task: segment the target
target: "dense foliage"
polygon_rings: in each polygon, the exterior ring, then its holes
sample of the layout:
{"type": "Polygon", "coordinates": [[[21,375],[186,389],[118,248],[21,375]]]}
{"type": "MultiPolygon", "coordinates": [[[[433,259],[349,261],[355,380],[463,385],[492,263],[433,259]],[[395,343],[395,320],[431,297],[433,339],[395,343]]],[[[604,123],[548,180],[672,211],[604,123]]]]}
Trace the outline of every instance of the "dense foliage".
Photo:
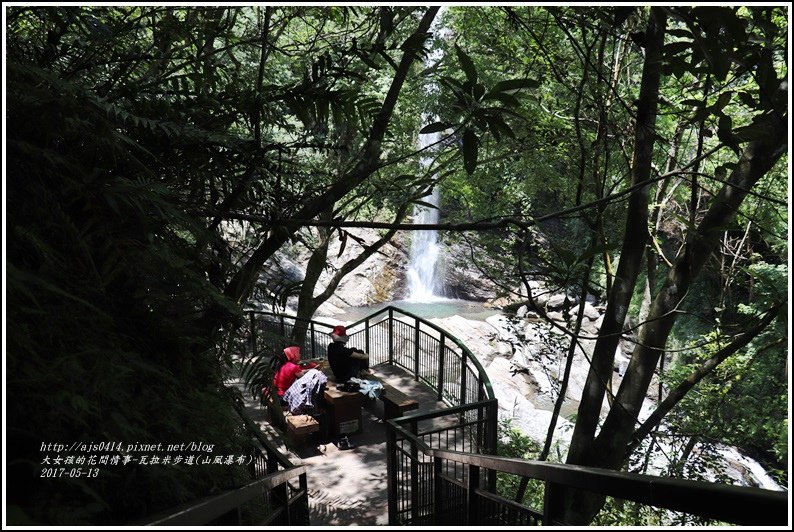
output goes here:
{"type": "MultiPolygon", "coordinates": [[[[753,454],[784,481],[787,459],[787,289],[787,11],[781,7],[466,7],[462,8],[305,6],[109,7],[15,6],[6,10],[7,238],[7,461],[9,522],[49,524],[125,523],[247,480],[243,468],[118,467],[91,479],[41,479],[44,442],[214,443],[223,454],[246,452],[247,440],[224,384],[237,345],[230,341],[250,296],[285,298],[314,283],[259,278],[263,267],[278,251],[295,245],[325,260],[329,239],[348,240],[346,221],[399,222],[433,185],[441,186],[443,223],[490,223],[488,232],[447,233],[447,241],[464,240],[473,247],[468,259],[517,303],[532,303],[528,279],[541,278],[554,288],[607,301],[615,333],[602,335],[593,362],[610,372],[618,335],[638,346],[630,375],[660,374],[667,391],[674,389],[758,322],[765,325],[709,369],[654,431],[682,442],[734,444],[753,454]],[[420,154],[416,138],[435,133],[441,140],[420,154]]],[[[637,461],[638,447],[629,441],[638,419],[613,411],[597,439],[595,433],[605,384],[594,370],[592,401],[580,409],[575,440],[598,456],[573,451],[575,463],[620,468],[637,461]]],[[[640,377],[623,391],[628,413],[649,386],[640,377]]]]}

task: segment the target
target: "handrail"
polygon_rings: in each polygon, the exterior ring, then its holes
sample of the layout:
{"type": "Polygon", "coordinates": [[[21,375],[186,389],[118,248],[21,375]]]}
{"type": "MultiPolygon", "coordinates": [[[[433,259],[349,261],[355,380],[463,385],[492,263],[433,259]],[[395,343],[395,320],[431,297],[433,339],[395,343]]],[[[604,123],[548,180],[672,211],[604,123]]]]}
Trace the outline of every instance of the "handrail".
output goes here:
{"type": "Polygon", "coordinates": [[[397,312],[414,319],[433,329],[451,341],[460,348],[464,356],[472,362],[480,376],[486,392],[486,398],[491,399],[495,398],[491,382],[481,364],[466,345],[456,337],[438,326],[422,318],[417,315],[394,306],[390,305],[366,317],[352,323],[348,328],[352,328],[369,320],[389,310],[397,312]]]}
{"type": "Polygon", "coordinates": [[[251,419],[243,407],[235,400],[233,404],[235,410],[242,420],[249,433],[254,436],[258,444],[265,448],[267,452],[273,455],[279,465],[286,468],[294,466],[288,457],[282,453],[268,441],[257,424],[251,419]]]}
{"type": "Polygon", "coordinates": [[[779,525],[787,522],[788,493],[763,489],[633,473],[590,467],[519,459],[432,448],[400,424],[414,423],[427,415],[408,415],[387,421],[390,429],[411,442],[412,446],[429,459],[447,460],[465,465],[539,480],[558,487],[571,488],[714,519],[741,525],[779,525]],[[748,505],[752,507],[752,512],[747,511],[748,505]]]}
{"type": "Polygon", "coordinates": [[[778,525],[787,521],[788,493],[764,489],[626,472],[591,467],[526,460],[435,449],[429,449],[429,457],[451,460],[460,463],[518,475],[612,497],[738,524],[755,525],[778,525]],[[752,506],[753,512],[747,512],[748,505],[752,506]]]}
{"type": "Polygon", "coordinates": [[[336,326],[327,323],[312,319],[307,319],[274,312],[254,309],[243,309],[243,313],[248,313],[252,312],[258,314],[268,315],[273,316],[282,316],[308,323],[313,323],[327,327],[332,329],[336,326]]]}
{"type": "Polygon", "coordinates": [[[178,509],[169,511],[167,515],[145,523],[150,526],[195,525],[203,525],[227,513],[261,494],[263,489],[272,489],[306,473],[309,469],[303,465],[275,472],[239,488],[229,490],[224,493],[208,497],[197,502],[193,501],[178,509]]]}
{"type": "MultiPolygon", "coordinates": [[[[348,330],[352,329],[360,325],[366,325],[371,320],[383,314],[388,314],[390,310],[411,318],[436,331],[444,338],[448,339],[461,350],[462,356],[473,365],[480,378],[484,391],[485,399],[495,399],[492,385],[488,376],[482,365],[467,346],[459,339],[445,330],[413,313],[403,310],[393,305],[389,305],[362,318],[346,326],[348,330]]],[[[245,313],[249,313],[279,317],[287,317],[294,320],[329,328],[333,329],[334,325],[311,319],[300,318],[283,314],[273,312],[254,309],[245,309],[245,313]]]]}

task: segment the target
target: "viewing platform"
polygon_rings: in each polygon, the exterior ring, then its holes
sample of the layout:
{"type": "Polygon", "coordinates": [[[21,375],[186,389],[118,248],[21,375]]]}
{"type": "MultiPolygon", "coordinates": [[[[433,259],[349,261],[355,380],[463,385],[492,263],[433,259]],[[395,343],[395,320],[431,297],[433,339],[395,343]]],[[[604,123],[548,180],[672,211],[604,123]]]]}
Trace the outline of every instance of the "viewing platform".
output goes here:
{"type": "Polygon", "coordinates": [[[252,453],[257,457],[251,470],[254,480],[243,487],[176,510],[150,524],[236,524],[337,526],[350,525],[429,526],[530,526],[563,524],[565,500],[578,491],[633,503],[674,521],[680,516],[694,516],[712,523],[775,525],[786,521],[787,494],[768,490],[497,456],[498,405],[487,375],[476,357],[457,339],[437,326],[398,308],[387,307],[347,327],[351,346],[367,351],[373,376],[394,390],[395,406],[405,408],[404,415],[384,420],[384,404],[376,399],[354,400],[343,416],[334,408],[337,432],[349,434],[351,449],[339,449],[337,436],[325,434],[320,443],[300,433],[302,444],[285,446],[285,432],[271,425],[266,409],[251,395],[250,367],[261,379],[273,354],[296,340],[305,359],[326,359],[330,324],[252,310],[247,332],[243,330],[239,347],[248,384],[228,382],[242,392],[235,404],[252,436],[252,453]],[[526,486],[531,480],[531,504],[523,488],[505,490],[505,485],[526,486]],[[244,519],[252,510],[259,515],[254,519],[244,519]],[[498,490],[497,475],[504,480],[498,490]]]}
{"type": "MultiPolygon", "coordinates": [[[[271,425],[266,409],[244,392],[247,413],[274,444],[297,464],[309,466],[312,474],[308,476],[309,512],[310,521],[313,526],[388,525],[388,505],[386,443],[387,433],[384,421],[385,409],[382,400],[364,398],[363,402],[361,431],[349,436],[353,449],[339,450],[333,437],[328,443],[317,443],[315,437],[310,437],[295,450],[288,449],[283,440],[283,432],[271,425]]],[[[434,411],[446,407],[429,387],[416,381],[408,372],[397,367],[382,364],[371,368],[374,377],[416,400],[419,409],[411,410],[412,414],[434,411]]],[[[242,383],[236,383],[237,387],[243,392],[242,383]]]]}

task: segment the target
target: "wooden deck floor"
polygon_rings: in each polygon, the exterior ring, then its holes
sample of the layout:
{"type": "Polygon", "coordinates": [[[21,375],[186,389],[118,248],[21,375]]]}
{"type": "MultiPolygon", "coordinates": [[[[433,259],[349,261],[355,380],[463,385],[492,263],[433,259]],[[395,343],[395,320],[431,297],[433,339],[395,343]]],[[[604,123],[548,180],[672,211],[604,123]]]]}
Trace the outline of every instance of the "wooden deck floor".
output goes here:
{"type": "MultiPolygon", "coordinates": [[[[323,444],[309,443],[294,451],[289,451],[282,443],[280,431],[269,424],[266,412],[247,396],[246,403],[248,413],[257,423],[265,434],[287,455],[293,457],[295,463],[301,463],[311,466],[307,476],[310,501],[310,522],[312,526],[386,525],[388,521],[386,457],[386,430],[383,421],[383,403],[379,400],[365,400],[365,406],[362,410],[362,431],[349,437],[355,448],[348,450],[339,450],[334,443],[323,444]]],[[[444,404],[436,401],[436,395],[426,386],[416,381],[406,372],[396,366],[380,365],[370,369],[378,378],[419,401],[419,409],[412,412],[432,411],[443,408],[444,404]]]]}

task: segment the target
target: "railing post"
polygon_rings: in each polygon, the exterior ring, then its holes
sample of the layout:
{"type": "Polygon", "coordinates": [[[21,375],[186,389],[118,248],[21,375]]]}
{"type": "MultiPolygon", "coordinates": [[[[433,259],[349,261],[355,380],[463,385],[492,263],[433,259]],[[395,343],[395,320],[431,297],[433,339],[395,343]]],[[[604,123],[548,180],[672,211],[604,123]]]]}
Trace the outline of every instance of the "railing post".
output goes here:
{"type": "Polygon", "coordinates": [[[389,321],[388,328],[388,361],[389,365],[393,365],[393,320],[394,322],[393,313],[393,309],[389,308],[388,317],[389,321]]]}
{"type": "Polygon", "coordinates": [[[419,379],[419,369],[420,365],[419,363],[420,349],[419,345],[420,341],[420,323],[418,317],[415,320],[415,330],[414,341],[415,345],[414,352],[414,376],[416,381],[420,380],[419,379]]]}
{"type": "Polygon", "coordinates": [[[433,457],[433,488],[434,500],[432,512],[433,516],[433,524],[437,526],[440,525],[444,525],[445,516],[443,510],[443,481],[441,477],[442,473],[442,458],[433,457]]]}
{"type": "MultiPolygon", "coordinates": [[[[498,400],[492,399],[486,407],[486,430],[487,452],[484,454],[497,454],[498,428],[498,400]]],[[[496,471],[489,469],[487,475],[487,488],[491,493],[496,493],[496,471]]]]}
{"type": "Polygon", "coordinates": [[[484,421],[486,417],[484,411],[485,406],[481,405],[477,407],[476,436],[476,442],[477,448],[475,452],[482,454],[486,454],[485,444],[484,437],[484,421]]]}
{"type": "Polygon", "coordinates": [[[545,484],[544,495],[543,518],[543,526],[553,526],[558,524],[557,520],[561,514],[562,506],[562,498],[563,490],[561,486],[546,480],[545,484]]]}
{"type": "Polygon", "coordinates": [[[310,325],[311,347],[311,358],[317,358],[316,356],[315,343],[315,325],[313,321],[309,321],[310,325]]]}
{"type": "Polygon", "coordinates": [[[285,325],[284,316],[285,315],[281,314],[279,315],[280,321],[280,328],[281,336],[284,337],[286,336],[285,329],[285,325]]]}
{"type": "Polygon", "coordinates": [[[410,467],[411,481],[411,525],[416,526],[419,518],[419,478],[418,455],[418,448],[415,442],[417,432],[417,421],[411,421],[411,433],[415,437],[411,439],[410,445],[411,463],[410,467]]]}
{"type": "Polygon", "coordinates": [[[386,458],[387,464],[387,483],[388,505],[388,521],[389,525],[398,525],[398,492],[397,463],[397,444],[396,433],[388,422],[386,423],[387,441],[387,454],[386,458]]]}
{"type": "Polygon", "coordinates": [[[460,405],[466,405],[466,398],[467,362],[467,358],[465,352],[461,351],[461,367],[460,390],[460,405]]]}
{"type": "Polygon", "coordinates": [[[278,461],[276,455],[268,450],[266,458],[266,468],[267,474],[275,473],[278,469],[278,461]]]}
{"type": "MultiPolygon", "coordinates": [[[[370,331],[369,318],[367,318],[364,323],[365,327],[365,352],[371,356],[370,349],[370,331]]],[[[374,361],[370,357],[370,361],[374,366],[374,361]]]]}
{"type": "Polygon", "coordinates": [[[291,520],[287,487],[287,480],[282,483],[274,487],[270,491],[270,495],[271,505],[277,508],[284,508],[282,514],[285,518],[279,519],[277,524],[286,525],[291,524],[291,520]]]}
{"type": "Polygon", "coordinates": [[[305,473],[299,476],[299,488],[302,494],[298,503],[300,511],[299,518],[297,525],[309,525],[309,500],[308,489],[307,474],[305,473]]]}
{"type": "Polygon", "coordinates": [[[255,315],[253,311],[249,312],[250,326],[250,331],[251,349],[252,357],[256,355],[256,342],[257,344],[256,328],[255,315]]]}
{"type": "Polygon", "coordinates": [[[467,501],[467,525],[472,526],[481,524],[480,519],[478,503],[478,496],[475,490],[479,489],[480,469],[478,466],[470,465],[468,468],[468,478],[467,501]]]}
{"type": "Polygon", "coordinates": [[[442,333],[440,337],[439,352],[439,356],[438,377],[437,381],[438,389],[438,401],[442,401],[443,399],[444,376],[445,364],[444,366],[445,358],[445,347],[446,335],[442,333]]]}

